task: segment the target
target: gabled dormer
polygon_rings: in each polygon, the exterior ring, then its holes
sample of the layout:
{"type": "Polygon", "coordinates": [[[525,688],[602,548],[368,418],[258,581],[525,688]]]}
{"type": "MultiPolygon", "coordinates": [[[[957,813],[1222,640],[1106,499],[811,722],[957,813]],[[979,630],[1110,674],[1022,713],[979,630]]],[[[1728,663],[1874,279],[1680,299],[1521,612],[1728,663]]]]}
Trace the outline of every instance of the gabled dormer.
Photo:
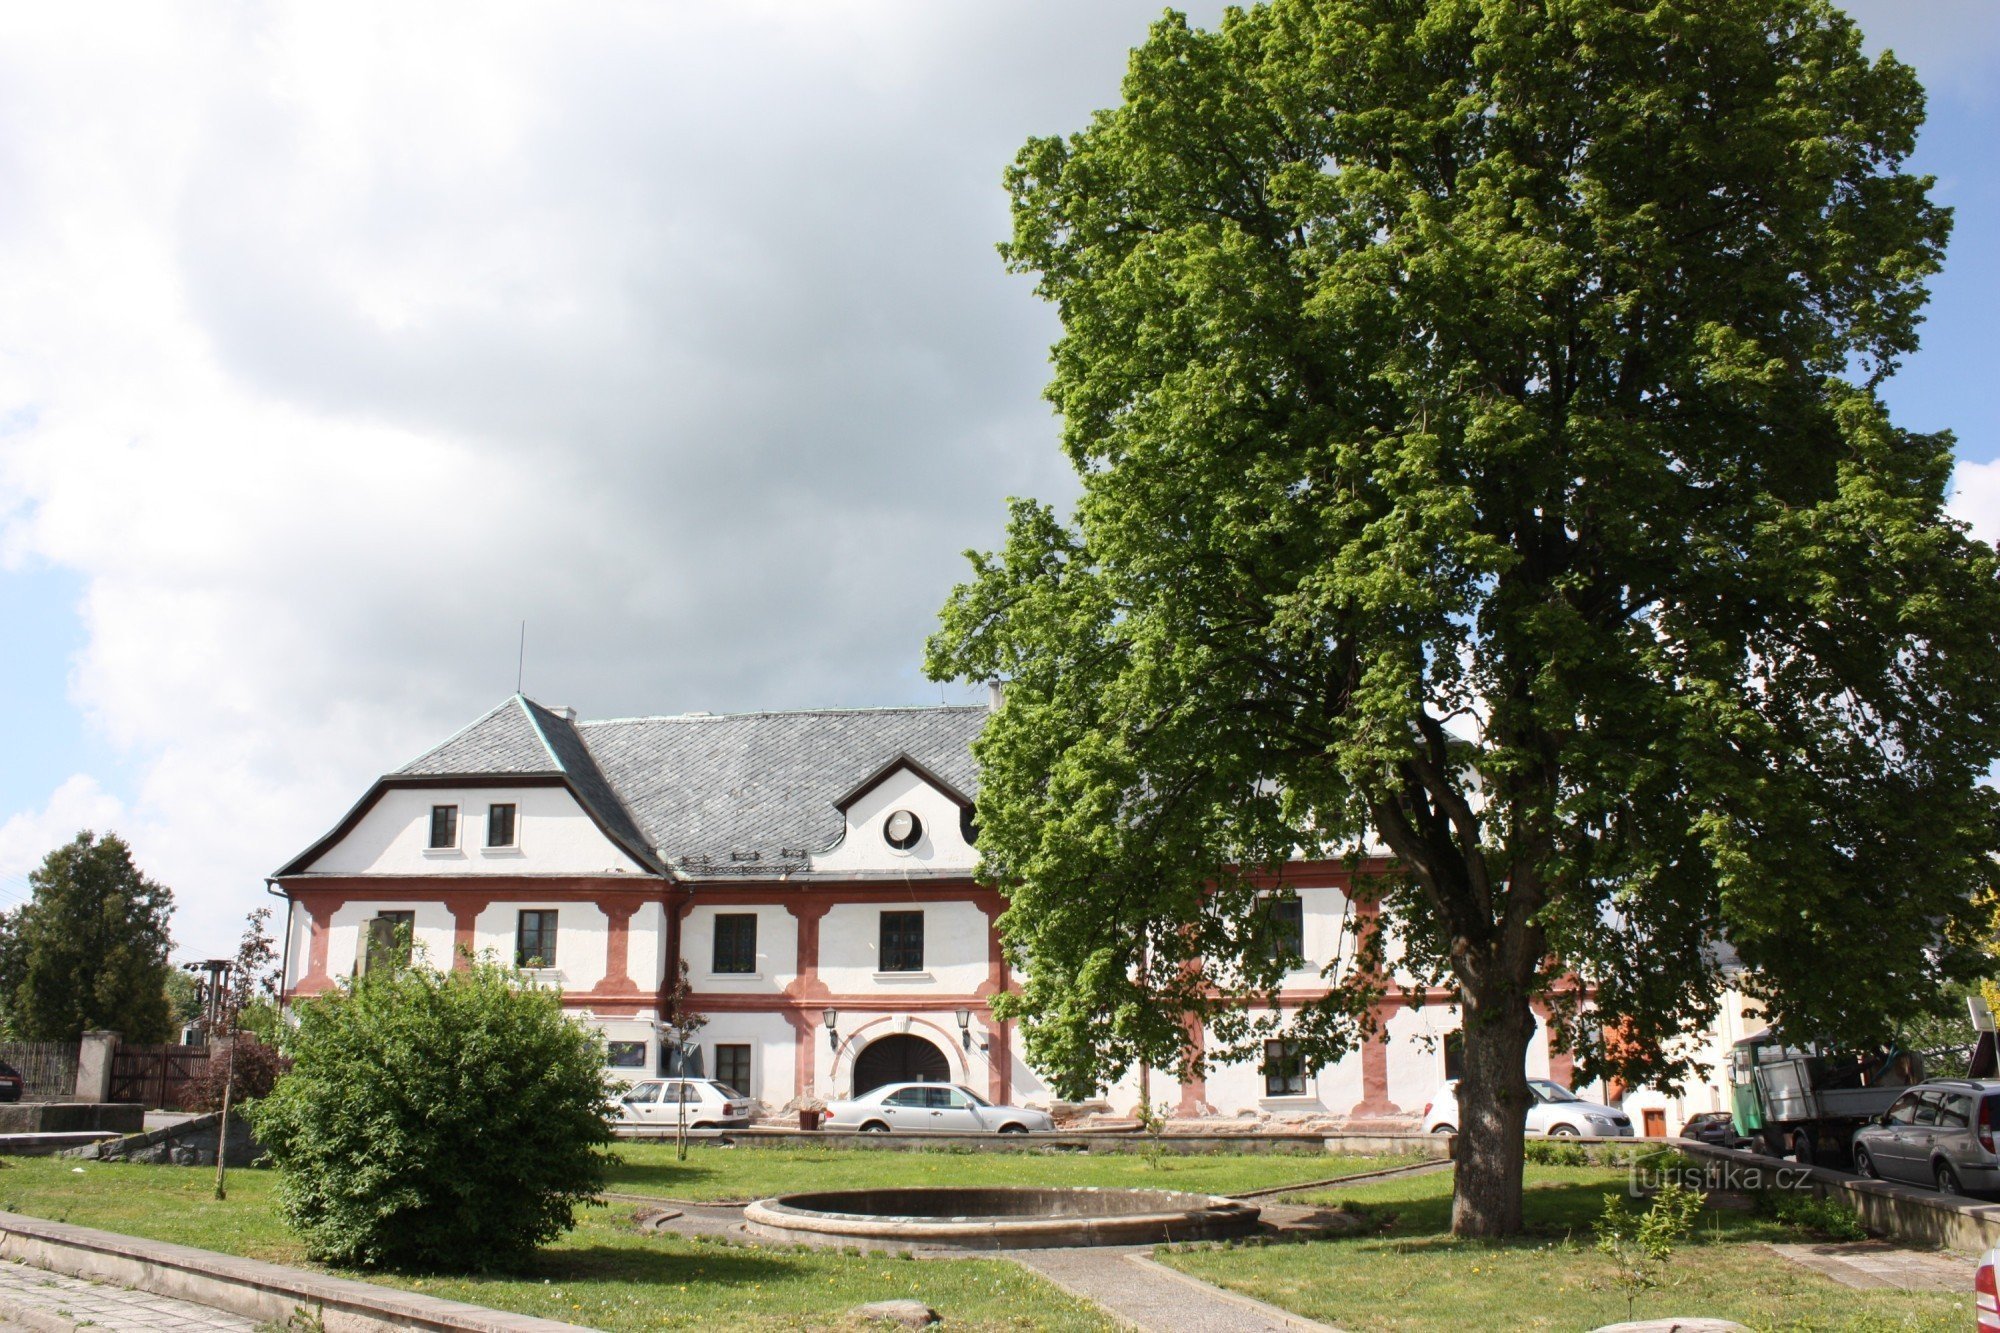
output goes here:
{"type": "Polygon", "coordinates": [[[811,859],[814,874],[970,873],[977,864],[973,801],[949,781],[904,752],[894,756],[832,803],[845,822],[839,842],[811,859]]]}

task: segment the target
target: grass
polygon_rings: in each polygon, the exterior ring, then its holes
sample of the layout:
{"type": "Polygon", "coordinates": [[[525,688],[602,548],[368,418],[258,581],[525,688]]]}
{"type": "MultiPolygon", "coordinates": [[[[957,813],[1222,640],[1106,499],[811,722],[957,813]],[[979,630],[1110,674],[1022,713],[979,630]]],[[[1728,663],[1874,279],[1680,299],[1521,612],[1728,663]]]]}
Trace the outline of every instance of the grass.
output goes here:
{"type": "MultiPolygon", "coordinates": [[[[912,1261],[891,1256],[743,1247],[639,1233],[630,1225],[631,1205],[580,1210],[577,1230],[541,1252],[532,1268],[520,1273],[476,1277],[346,1274],[428,1294],[615,1331],[719,1328],[754,1330],[827,1328],[857,1304],[906,1297],[921,1299],[944,1314],[952,1328],[1097,1333],[1111,1327],[1093,1306],[1073,1298],[1010,1262],[994,1260],[912,1261]]],[[[275,1177],[264,1171],[232,1172],[227,1203],[213,1201],[213,1169],[87,1163],[79,1174],[64,1158],[10,1159],[0,1171],[0,1207],[25,1214],[308,1268],[302,1248],[277,1219],[270,1196],[275,1177]]]]}
{"type": "Polygon", "coordinates": [[[1295,1200],[1356,1205],[1369,1215],[1375,1230],[1352,1238],[1285,1245],[1186,1248],[1162,1251],[1161,1261],[1192,1275],[1357,1333],[1406,1333],[1444,1328],[1584,1330],[1630,1318],[1700,1315],[1733,1319],[1754,1328],[1795,1333],[1963,1329],[1973,1321],[1969,1269],[1965,1294],[1854,1291],[1776,1258],[1764,1243],[1806,1239],[1773,1219],[1752,1213],[1716,1210],[1703,1214],[1694,1242],[1677,1252],[1665,1273],[1665,1286],[1642,1293],[1629,1308],[1608,1259],[1595,1251],[1591,1229],[1607,1192],[1623,1190],[1626,1176],[1616,1168],[1530,1166],[1526,1207],[1531,1235],[1499,1244],[1454,1241],[1448,1234],[1451,1180],[1448,1173],[1394,1179],[1295,1200]]]}
{"type": "Polygon", "coordinates": [[[908,1152],[813,1147],[755,1148],[691,1147],[688,1162],[676,1162],[671,1144],[620,1144],[621,1165],[612,1172],[610,1190],[688,1200],[743,1200],[808,1189],[865,1188],[886,1185],[962,1185],[1108,1186],[1225,1194],[1364,1172],[1421,1160],[1408,1156],[1233,1154],[1172,1155],[984,1152],[968,1148],[908,1152]]]}

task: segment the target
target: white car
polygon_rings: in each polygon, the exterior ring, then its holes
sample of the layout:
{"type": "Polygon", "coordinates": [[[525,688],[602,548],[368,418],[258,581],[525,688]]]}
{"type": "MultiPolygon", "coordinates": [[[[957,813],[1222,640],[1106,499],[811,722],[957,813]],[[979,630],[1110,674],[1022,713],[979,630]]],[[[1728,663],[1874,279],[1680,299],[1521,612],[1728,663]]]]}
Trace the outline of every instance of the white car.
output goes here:
{"type": "MultiPolygon", "coordinates": [[[[1621,1137],[1634,1135],[1632,1121],[1620,1110],[1581,1099],[1564,1086],[1547,1079],[1528,1079],[1533,1102],[1526,1114],[1524,1132],[1529,1135],[1621,1137]]],[[[1423,1112],[1425,1133],[1455,1133],[1458,1127],[1457,1080],[1449,1080],[1443,1084],[1423,1112]]]]}
{"type": "Polygon", "coordinates": [[[674,1131],[682,1122],[681,1103],[685,1102],[685,1126],[700,1129],[748,1126],[752,1109],[751,1100],[727,1084],[704,1078],[649,1079],[634,1084],[620,1096],[618,1126],[674,1131]]]}
{"type": "Polygon", "coordinates": [[[994,1104],[963,1086],[938,1083],[892,1083],[875,1088],[859,1097],[828,1103],[822,1124],[824,1128],[884,1132],[975,1132],[1022,1133],[1054,1129],[1054,1119],[1044,1111],[994,1104]]]}

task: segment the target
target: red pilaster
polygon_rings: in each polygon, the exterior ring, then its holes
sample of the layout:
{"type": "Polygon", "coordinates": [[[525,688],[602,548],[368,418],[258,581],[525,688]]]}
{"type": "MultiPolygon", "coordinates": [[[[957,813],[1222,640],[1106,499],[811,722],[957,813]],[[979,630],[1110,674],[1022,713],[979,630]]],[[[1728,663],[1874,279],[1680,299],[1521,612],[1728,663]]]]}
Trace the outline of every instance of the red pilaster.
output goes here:
{"type": "MultiPolygon", "coordinates": [[[[1182,1082],[1180,1100],[1176,1108],[1176,1115],[1186,1118],[1202,1116],[1206,1109],[1206,1090],[1205,1073],[1182,1082]]],[[[1191,1065],[1201,1057],[1205,1049],[1205,1029],[1199,1021],[1191,1020],[1186,1024],[1188,1061],[1191,1065]]]]}
{"type": "Polygon", "coordinates": [[[802,899],[784,904],[796,921],[797,976],[784,993],[795,998],[825,998],[831,995],[819,976],[820,926],[832,903],[819,899],[802,899]]]}
{"type": "Polygon", "coordinates": [[[596,989],[605,992],[625,992],[636,988],[629,972],[630,921],[646,900],[639,897],[611,897],[607,895],[599,904],[607,919],[606,945],[607,953],[604,977],[596,989]]]}
{"type": "Polygon", "coordinates": [[[313,895],[300,895],[299,902],[307,910],[309,919],[309,938],[306,969],[294,990],[300,994],[312,994],[330,987],[331,981],[327,971],[329,938],[333,914],[341,900],[313,895]]]}

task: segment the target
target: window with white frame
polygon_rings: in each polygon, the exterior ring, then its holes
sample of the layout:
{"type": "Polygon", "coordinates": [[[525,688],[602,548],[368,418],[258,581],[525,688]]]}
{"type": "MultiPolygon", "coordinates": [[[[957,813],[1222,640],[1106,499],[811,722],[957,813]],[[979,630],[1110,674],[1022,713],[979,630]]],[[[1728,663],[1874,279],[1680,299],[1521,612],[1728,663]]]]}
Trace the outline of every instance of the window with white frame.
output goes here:
{"type": "Polygon", "coordinates": [[[714,1048],[714,1078],[729,1088],[747,1096],[751,1095],[751,1046],[747,1044],[717,1044],[714,1048]]]}
{"type": "Polygon", "coordinates": [[[557,924],[558,914],[557,910],[535,909],[519,911],[517,929],[516,966],[524,968],[553,968],[556,964],[557,924]]]}
{"type": "Polygon", "coordinates": [[[433,850],[457,849],[458,843],[459,807],[455,804],[434,804],[431,808],[428,847],[433,850]]]}
{"type": "Polygon", "coordinates": [[[1295,894],[1272,894],[1259,901],[1265,957],[1275,961],[1302,961],[1304,956],[1303,904],[1295,894]]]}
{"type": "Polygon", "coordinates": [[[722,913],[714,918],[712,958],[712,971],[717,974],[754,974],[757,969],[757,917],[755,913],[722,913]]]}
{"type": "Polygon", "coordinates": [[[1303,1060],[1298,1044],[1288,1040],[1267,1040],[1264,1045],[1264,1055],[1262,1065],[1266,1097],[1302,1096],[1306,1094],[1306,1079],[1303,1060]]]}

